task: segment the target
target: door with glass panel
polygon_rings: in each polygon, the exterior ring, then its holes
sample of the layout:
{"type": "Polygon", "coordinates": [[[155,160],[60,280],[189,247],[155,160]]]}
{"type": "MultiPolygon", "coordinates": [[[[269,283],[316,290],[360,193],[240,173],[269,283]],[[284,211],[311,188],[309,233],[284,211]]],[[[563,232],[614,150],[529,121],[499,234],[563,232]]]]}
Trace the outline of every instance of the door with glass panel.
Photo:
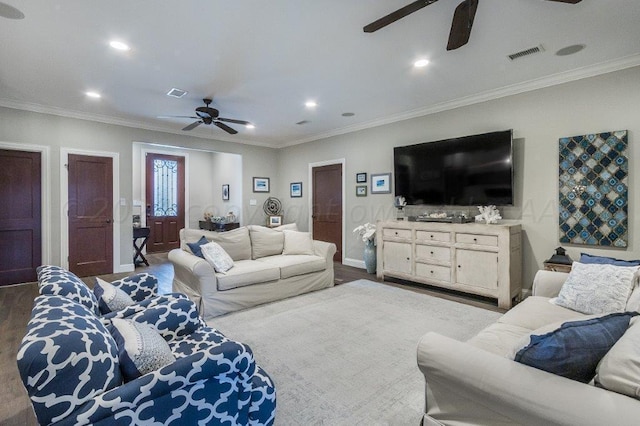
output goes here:
{"type": "Polygon", "coordinates": [[[147,244],[147,252],[165,252],[180,246],[179,231],[185,227],[185,200],[184,157],[151,153],[146,153],[146,223],[150,230],[150,234],[147,244]]]}

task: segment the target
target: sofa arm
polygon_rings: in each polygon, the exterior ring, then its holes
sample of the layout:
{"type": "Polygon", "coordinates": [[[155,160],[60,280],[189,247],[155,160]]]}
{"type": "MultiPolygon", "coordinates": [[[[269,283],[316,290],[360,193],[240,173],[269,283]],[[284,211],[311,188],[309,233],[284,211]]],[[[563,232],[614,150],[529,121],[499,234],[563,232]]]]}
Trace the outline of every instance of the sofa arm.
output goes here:
{"type": "Polygon", "coordinates": [[[562,286],[566,280],[569,274],[568,273],[544,270],[540,270],[535,274],[532,290],[532,295],[552,298],[558,296],[559,293],[562,286]]]}
{"type": "Polygon", "coordinates": [[[156,424],[197,424],[204,421],[210,424],[236,420],[241,424],[248,424],[249,410],[251,401],[252,379],[257,367],[252,353],[249,347],[239,342],[227,341],[220,344],[212,345],[203,350],[186,357],[178,359],[173,363],[99,395],[94,399],[86,403],[66,418],[59,424],[91,424],[128,425],[148,422],[156,424]]]}
{"type": "Polygon", "coordinates": [[[204,295],[209,295],[217,292],[217,281],[213,267],[207,261],[184,250],[180,249],[175,249],[170,251],[168,257],[174,268],[174,272],[173,291],[185,293],[189,298],[195,302],[201,313],[203,312],[202,299],[204,295]]]}
{"type": "Polygon", "coordinates": [[[318,256],[325,258],[327,262],[327,266],[333,268],[333,257],[337,250],[336,244],[318,240],[313,240],[313,245],[314,253],[318,256]]]}
{"type": "Polygon", "coordinates": [[[627,425],[637,424],[640,413],[640,401],[617,393],[555,375],[533,368],[438,334],[431,332],[423,336],[418,346],[418,365],[425,377],[427,388],[426,415],[442,424],[463,424],[472,419],[474,424],[510,424],[598,425],[607,424],[627,425]]]}

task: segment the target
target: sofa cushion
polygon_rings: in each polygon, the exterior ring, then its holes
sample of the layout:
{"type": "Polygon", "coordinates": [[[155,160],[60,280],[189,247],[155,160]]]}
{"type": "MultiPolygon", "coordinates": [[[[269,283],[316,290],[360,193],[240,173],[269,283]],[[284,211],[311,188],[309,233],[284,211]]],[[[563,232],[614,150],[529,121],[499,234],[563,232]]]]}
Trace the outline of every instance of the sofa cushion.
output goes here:
{"type": "Polygon", "coordinates": [[[615,344],[611,349],[602,359],[598,365],[596,372],[595,383],[600,387],[635,398],[640,399],[640,317],[636,317],[631,320],[631,325],[624,334],[615,344]]]}
{"type": "Polygon", "coordinates": [[[175,361],[175,359],[168,344],[158,332],[150,325],[129,320],[116,318],[112,320],[112,333],[118,348],[119,358],[121,371],[125,381],[131,381],[141,376],[161,368],[175,361]]]}
{"type": "Polygon", "coordinates": [[[225,274],[216,273],[217,283],[218,290],[222,291],[270,281],[278,280],[280,277],[280,269],[276,266],[271,265],[266,263],[252,260],[243,260],[235,262],[234,267],[225,274]]]}
{"type": "Polygon", "coordinates": [[[524,346],[519,344],[525,336],[529,336],[531,330],[525,327],[506,323],[497,322],[490,325],[481,331],[476,335],[467,341],[469,344],[500,356],[504,356],[510,353],[517,344],[519,349],[524,346]]]}
{"type": "Polygon", "coordinates": [[[585,383],[589,382],[595,375],[598,363],[628,328],[630,319],[638,313],[614,313],[601,317],[584,320],[565,322],[560,328],[542,335],[531,335],[530,344],[518,351],[515,357],[515,361],[552,373],[585,383]]]}
{"type": "Polygon", "coordinates": [[[106,314],[114,311],[118,311],[134,304],[135,303],[130,296],[120,289],[96,276],[96,283],[93,290],[98,302],[99,308],[102,314],[106,314]]]}
{"type": "Polygon", "coordinates": [[[276,256],[271,256],[258,259],[259,262],[263,262],[276,267],[280,268],[280,278],[284,279],[296,276],[319,271],[326,269],[326,260],[320,256],[312,255],[278,255],[276,256]]]}
{"type": "Polygon", "coordinates": [[[201,249],[203,256],[208,263],[213,267],[215,271],[221,273],[225,273],[235,265],[232,259],[224,249],[217,243],[213,242],[209,242],[201,247],[201,249]]]}
{"type": "Polygon", "coordinates": [[[549,324],[561,321],[576,320],[582,319],[586,316],[578,312],[549,303],[549,298],[538,296],[530,296],[510,310],[497,320],[498,322],[523,327],[532,331],[549,324]]]}
{"type": "Polygon", "coordinates": [[[265,227],[264,226],[250,225],[249,228],[252,250],[252,259],[256,259],[264,257],[282,254],[284,247],[284,234],[281,230],[277,230],[265,227]]]}
{"type": "Polygon", "coordinates": [[[307,232],[301,232],[289,230],[284,230],[284,248],[282,253],[285,255],[314,255],[312,236],[307,232]]]}
{"type": "Polygon", "coordinates": [[[251,259],[251,243],[248,227],[241,227],[234,230],[223,232],[206,231],[193,229],[182,229],[180,232],[181,244],[181,248],[188,251],[187,244],[195,242],[199,240],[203,235],[209,241],[217,242],[230,256],[234,261],[251,259]]]}
{"type": "Polygon", "coordinates": [[[578,262],[574,262],[570,273],[562,287],[555,304],[587,314],[603,314],[619,312],[624,312],[628,300],[634,284],[634,275],[639,267],[626,267],[607,264],[585,264],[578,262]]]}

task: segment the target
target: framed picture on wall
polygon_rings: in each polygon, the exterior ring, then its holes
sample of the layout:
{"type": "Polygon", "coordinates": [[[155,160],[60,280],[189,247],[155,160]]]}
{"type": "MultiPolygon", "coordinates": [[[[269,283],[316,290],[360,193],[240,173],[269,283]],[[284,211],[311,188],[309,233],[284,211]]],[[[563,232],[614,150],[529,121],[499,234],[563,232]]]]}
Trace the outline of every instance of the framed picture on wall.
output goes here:
{"type": "Polygon", "coordinates": [[[366,197],[367,195],[367,186],[365,185],[360,185],[356,186],[356,196],[359,197],[366,197]]]}
{"type": "Polygon", "coordinates": [[[290,184],[290,197],[293,198],[298,198],[302,197],[302,182],[295,182],[290,184]]]}
{"type": "Polygon", "coordinates": [[[268,193],[270,192],[270,178],[262,177],[253,177],[253,192],[268,193]]]}
{"type": "Polygon", "coordinates": [[[361,172],[356,174],[356,183],[366,183],[367,181],[367,173],[365,172],[361,172]]]}
{"type": "Polygon", "coordinates": [[[223,184],[222,187],[222,200],[224,201],[228,201],[230,198],[229,188],[229,184],[223,184]]]}
{"type": "Polygon", "coordinates": [[[391,173],[384,173],[380,174],[371,174],[371,194],[384,194],[391,193],[391,173]]]}

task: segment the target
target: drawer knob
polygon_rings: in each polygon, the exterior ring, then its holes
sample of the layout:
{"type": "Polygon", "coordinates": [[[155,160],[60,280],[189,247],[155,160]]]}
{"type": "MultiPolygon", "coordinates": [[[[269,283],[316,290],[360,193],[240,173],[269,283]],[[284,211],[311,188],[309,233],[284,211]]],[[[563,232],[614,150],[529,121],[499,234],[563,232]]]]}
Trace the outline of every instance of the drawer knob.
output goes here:
{"type": "Polygon", "coordinates": [[[457,265],[458,268],[461,268],[461,265],[457,265]]]}
{"type": "Polygon", "coordinates": [[[430,235],[430,238],[433,239],[434,237],[434,235],[430,235]]]}
{"type": "Polygon", "coordinates": [[[432,255],[435,253],[432,251],[429,253],[432,255]]]}
{"type": "Polygon", "coordinates": [[[395,235],[398,235],[398,232],[396,230],[395,235]]]}
{"type": "Polygon", "coordinates": [[[410,260],[410,257],[407,257],[406,260],[410,260]]]}
{"type": "Polygon", "coordinates": [[[432,270],[429,272],[432,274],[434,274],[434,271],[432,270]]]}
{"type": "Polygon", "coordinates": [[[473,238],[473,241],[476,242],[477,242],[477,238],[473,238]]]}

